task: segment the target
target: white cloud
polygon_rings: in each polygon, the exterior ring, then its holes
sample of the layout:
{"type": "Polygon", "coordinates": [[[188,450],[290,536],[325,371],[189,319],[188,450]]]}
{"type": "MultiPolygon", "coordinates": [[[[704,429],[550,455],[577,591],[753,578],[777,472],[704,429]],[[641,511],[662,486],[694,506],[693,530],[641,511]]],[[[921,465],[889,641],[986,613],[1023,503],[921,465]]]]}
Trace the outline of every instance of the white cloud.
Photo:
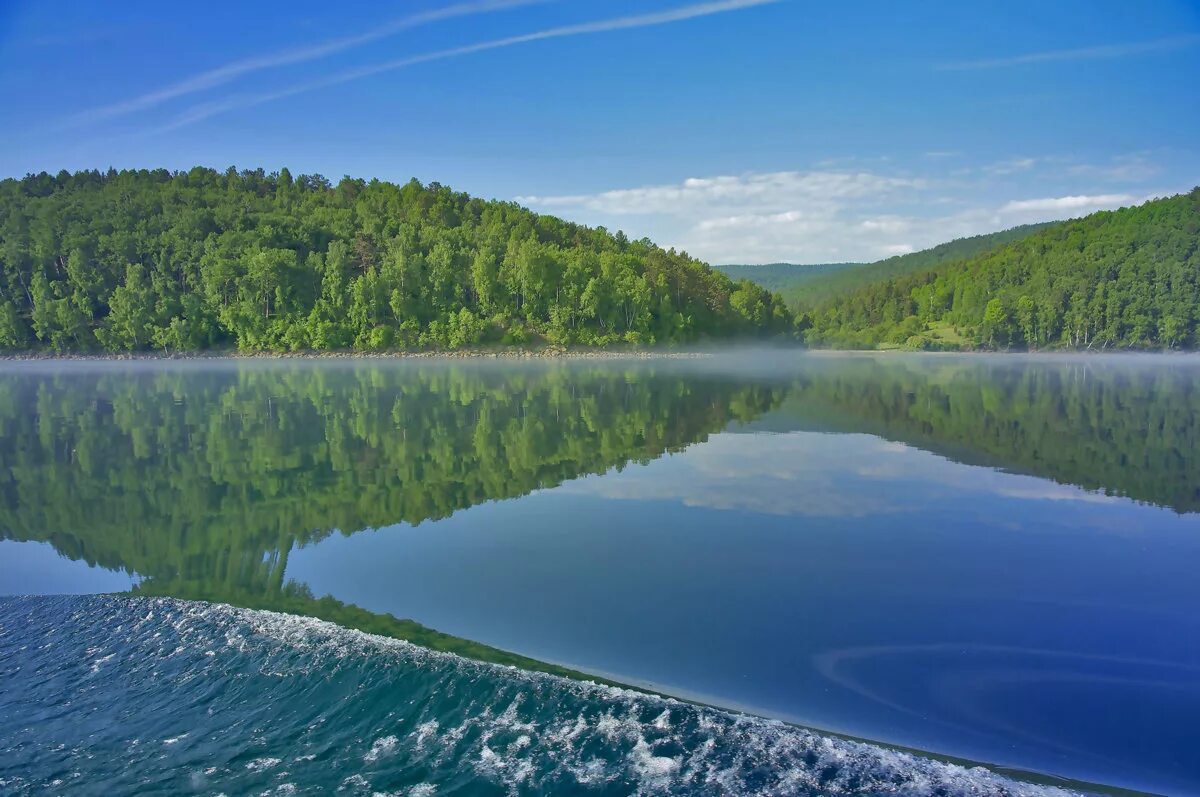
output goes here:
{"type": "Polygon", "coordinates": [[[658,242],[675,246],[712,262],[768,262],[776,260],[815,262],[822,260],[871,259],[893,254],[902,242],[894,238],[911,228],[908,218],[871,212],[892,201],[926,190],[925,179],[868,172],[814,170],[694,177],[676,183],[606,191],[593,194],[517,197],[517,201],[535,208],[576,218],[611,220],[616,226],[657,218],[645,227],[668,227],[674,231],[653,236],[658,242]]]}
{"type": "Polygon", "coordinates": [[[896,189],[921,187],[921,181],[883,176],[866,172],[824,171],[782,171],[778,172],[686,179],[682,183],[616,190],[587,195],[545,196],[521,196],[516,201],[547,208],[580,208],[607,214],[673,214],[736,206],[739,210],[760,212],[737,214],[727,220],[730,224],[787,221],[786,214],[802,214],[801,209],[765,214],[761,212],[787,205],[818,204],[839,200],[876,197],[896,189]]]}
{"type": "Polygon", "coordinates": [[[898,174],[877,170],[822,169],[689,177],[676,183],[656,184],[582,194],[517,196],[518,203],[583,222],[622,229],[636,239],[645,236],[713,263],[825,262],[870,261],[923,249],[958,238],[998,231],[1022,224],[1070,218],[1147,201],[1154,195],[1149,192],[1068,191],[1102,184],[1106,168],[1149,169],[1142,156],[1117,157],[1093,167],[1058,155],[1012,157],[962,171],[956,168],[926,175],[898,174]]]}
{"type": "Polygon", "coordinates": [[[875,231],[892,234],[901,234],[910,230],[912,226],[911,220],[895,216],[886,216],[882,217],[865,219],[860,224],[863,230],[870,231],[875,231]]]}
{"type": "Polygon", "coordinates": [[[1067,211],[1082,211],[1089,212],[1101,209],[1117,207],[1135,202],[1137,197],[1127,194],[1103,194],[1101,195],[1079,195],[1009,201],[999,209],[1001,213],[1043,212],[1055,214],[1067,211]]]}

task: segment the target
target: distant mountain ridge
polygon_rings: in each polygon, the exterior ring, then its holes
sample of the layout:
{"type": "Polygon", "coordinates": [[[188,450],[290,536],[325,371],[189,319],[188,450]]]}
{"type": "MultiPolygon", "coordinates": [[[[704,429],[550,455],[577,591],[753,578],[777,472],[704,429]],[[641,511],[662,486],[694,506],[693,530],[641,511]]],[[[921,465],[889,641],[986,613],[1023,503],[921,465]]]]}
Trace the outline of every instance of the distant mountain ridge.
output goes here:
{"type": "Polygon", "coordinates": [[[811,307],[833,296],[855,290],[863,286],[922,271],[944,263],[964,259],[1025,238],[1061,222],[1045,222],[1019,226],[996,232],[956,239],[930,248],[830,273],[822,279],[801,284],[792,289],[780,291],[792,306],[811,307]]]}
{"type": "Polygon", "coordinates": [[[808,265],[781,263],[761,265],[717,265],[712,267],[735,280],[748,279],[782,296],[793,309],[810,308],[841,294],[853,291],[863,286],[931,268],[940,264],[973,256],[1010,242],[1024,238],[1060,222],[1047,222],[1019,226],[996,232],[956,239],[931,248],[867,263],[854,262],[808,265]]]}
{"type": "Polygon", "coordinates": [[[743,265],[739,264],[715,265],[712,268],[725,274],[735,281],[747,279],[774,292],[782,292],[813,280],[819,279],[846,269],[862,266],[864,263],[852,262],[805,265],[782,262],[759,265],[743,265]]]}

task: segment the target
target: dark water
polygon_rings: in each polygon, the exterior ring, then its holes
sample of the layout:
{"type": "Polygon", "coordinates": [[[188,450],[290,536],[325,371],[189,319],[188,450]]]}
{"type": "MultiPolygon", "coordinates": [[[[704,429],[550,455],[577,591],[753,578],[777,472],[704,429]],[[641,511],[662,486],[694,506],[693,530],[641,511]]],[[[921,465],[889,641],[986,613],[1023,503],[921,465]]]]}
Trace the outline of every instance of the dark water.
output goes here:
{"type": "Polygon", "coordinates": [[[923,356],[814,356],[744,352],[700,360],[523,365],[382,363],[8,365],[0,373],[0,594],[66,596],[0,599],[0,793],[354,793],[1019,794],[1048,788],[781,724],[574,680],[580,672],[717,706],[1016,770],[1160,793],[1200,793],[1200,578],[1200,360],[1180,357],[1019,358],[923,356]]]}

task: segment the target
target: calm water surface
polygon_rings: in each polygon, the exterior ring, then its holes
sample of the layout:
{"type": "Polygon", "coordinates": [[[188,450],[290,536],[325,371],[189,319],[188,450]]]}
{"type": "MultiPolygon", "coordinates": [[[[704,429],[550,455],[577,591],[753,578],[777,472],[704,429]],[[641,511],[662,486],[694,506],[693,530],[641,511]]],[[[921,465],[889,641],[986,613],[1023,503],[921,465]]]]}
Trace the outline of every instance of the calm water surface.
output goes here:
{"type": "Polygon", "coordinates": [[[1200,360],[1187,357],[1045,357],[813,355],[743,352],[701,359],[522,364],[380,362],[9,364],[0,369],[0,596],[0,608],[0,793],[256,793],[271,790],[422,793],[1034,793],[1051,789],[749,717],[556,677],[569,670],[758,716],[1021,771],[1158,793],[1200,793],[1200,577],[1200,360]],[[452,653],[517,665],[518,670],[473,664],[452,653]],[[416,641],[440,654],[344,629],[416,641]]]}

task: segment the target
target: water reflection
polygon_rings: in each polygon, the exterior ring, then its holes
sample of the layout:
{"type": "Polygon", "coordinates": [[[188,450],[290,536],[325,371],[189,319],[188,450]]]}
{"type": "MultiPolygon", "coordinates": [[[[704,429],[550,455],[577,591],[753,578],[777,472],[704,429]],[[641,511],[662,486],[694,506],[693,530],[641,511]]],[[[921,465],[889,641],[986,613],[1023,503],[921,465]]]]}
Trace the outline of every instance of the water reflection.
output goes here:
{"type": "Polygon", "coordinates": [[[922,448],[961,463],[987,465],[1170,508],[1182,513],[1200,511],[1200,358],[1193,356],[1065,356],[1059,357],[894,355],[810,358],[799,371],[783,408],[755,427],[770,430],[806,430],[869,434],[922,448]]]}
{"type": "Polygon", "coordinates": [[[318,603],[302,584],[284,583],[290,552],[329,536],[398,523],[419,524],[486,501],[512,498],[577,477],[652,459],[704,439],[733,420],[749,420],[780,402],[781,387],[656,371],[652,368],[337,365],[254,366],[81,366],[17,369],[0,377],[0,539],[48,542],[64,557],[139,576],[141,593],[213,600],[311,614],[452,649],[458,644],[413,625],[359,616],[339,602],[318,603]]]}
{"type": "Polygon", "coordinates": [[[812,516],[858,516],[917,511],[947,491],[989,490],[1013,498],[1101,502],[1123,495],[1183,512],[1200,510],[1200,371],[1190,359],[1161,360],[794,356],[774,353],[683,364],[521,367],[306,364],[270,367],[232,365],[13,367],[0,374],[0,530],[3,539],[50,542],[62,556],[141,577],[147,590],[278,592],[284,583],[289,552],[333,533],[434,520],[487,501],[510,498],[679,450],[727,427],[734,432],[821,431],[842,435],[777,436],[748,450],[727,437],[716,439],[660,480],[629,473],[588,484],[586,490],[610,498],[677,499],[688,505],[812,516]],[[1039,478],[998,480],[974,473],[965,478],[952,462],[989,465],[1039,478]],[[909,444],[951,459],[921,459],[921,472],[897,453],[909,444]],[[904,491],[863,489],[871,481],[907,483],[904,491]]]}
{"type": "Polygon", "coordinates": [[[1194,784],[1186,744],[1199,699],[1195,607],[1200,595],[1190,564],[1199,554],[1200,369],[1194,360],[773,355],[680,362],[512,366],[377,364],[35,366],[0,371],[0,540],[41,543],[0,565],[0,593],[60,591],[79,571],[47,569],[45,550],[137,579],[135,591],[305,614],[475,657],[570,674],[568,667],[873,738],[1109,782],[1194,784]],[[23,560],[46,576],[14,575],[23,560]]]}

